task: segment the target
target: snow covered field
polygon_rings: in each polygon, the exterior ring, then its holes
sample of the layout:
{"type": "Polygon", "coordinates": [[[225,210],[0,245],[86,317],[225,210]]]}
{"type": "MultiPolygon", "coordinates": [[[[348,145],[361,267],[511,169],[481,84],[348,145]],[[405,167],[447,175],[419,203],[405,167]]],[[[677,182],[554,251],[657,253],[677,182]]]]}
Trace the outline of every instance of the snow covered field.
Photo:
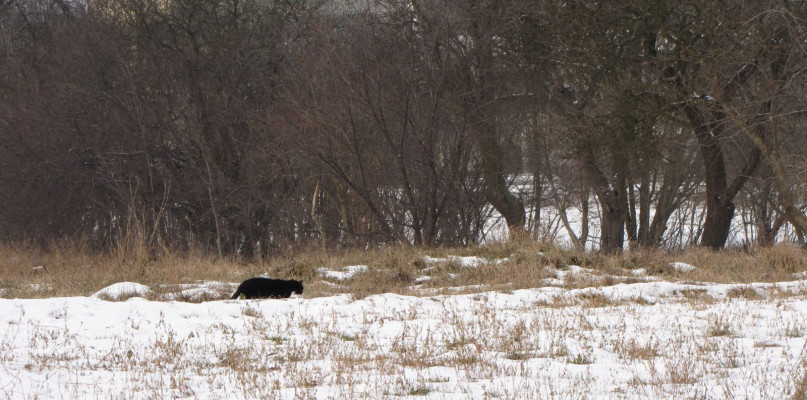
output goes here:
{"type": "MultiPolygon", "coordinates": [[[[721,285],[688,282],[670,283],[639,275],[637,283],[566,290],[561,284],[568,276],[591,273],[580,267],[557,271],[557,281],[536,289],[468,294],[411,297],[385,293],[354,300],[350,295],[263,301],[226,300],[191,303],[176,301],[150,301],[136,296],[123,301],[106,301],[110,296],[33,299],[0,299],[0,399],[588,399],[803,399],[807,383],[805,371],[807,323],[807,280],[767,284],[721,285]]],[[[128,284],[116,286],[144,294],[147,288],[128,284]]],[[[354,266],[345,273],[360,273],[362,268],[354,266]]]]}

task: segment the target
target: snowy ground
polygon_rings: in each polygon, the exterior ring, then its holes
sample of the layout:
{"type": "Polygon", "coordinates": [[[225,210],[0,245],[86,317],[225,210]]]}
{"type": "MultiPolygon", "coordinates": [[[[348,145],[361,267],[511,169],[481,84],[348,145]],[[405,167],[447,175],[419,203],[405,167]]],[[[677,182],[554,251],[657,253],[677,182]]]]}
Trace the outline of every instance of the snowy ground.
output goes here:
{"type": "MultiPolygon", "coordinates": [[[[537,289],[457,295],[411,297],[389,294],[353,299],[350,295],[258,301],[226,300],[191,303],[179,301],[150,301],[136,296],[118,302],[108,300],[148,294],[148,289],[133,283],[119,284],[91,297],[32,299],[0,299],[0,399],[237,399],[487,399],[787,399],[804,394],[807,322],[807,280],[769,284],[733,285],[664,282],[644,276],[639,283],[577,289],[549,286],[537,289]]],[[[195,287],[180,287],[180,299],[213,287],[228,291],[233,285],[207,282],[195,287]]],[[[354,265],[344,271],[320,271],[324,278],[346,279],[367,269],[354,265]]],[[[557,282],[591,272],[579,267],[557,272],[557,282]]]]}

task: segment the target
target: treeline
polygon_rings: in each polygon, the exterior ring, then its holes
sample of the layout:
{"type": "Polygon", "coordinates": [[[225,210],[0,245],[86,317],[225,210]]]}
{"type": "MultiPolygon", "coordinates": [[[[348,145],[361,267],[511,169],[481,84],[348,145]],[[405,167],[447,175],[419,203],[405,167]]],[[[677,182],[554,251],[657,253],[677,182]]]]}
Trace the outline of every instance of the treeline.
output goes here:
{"type": "Polygon", "coordinates": [[[302,244],[365,246],[393,242],[432,246],[471,244],[482,240],[493,214],[503,217],[512,235],[541,236],[540,211],[552,206],[567,223],[566,208],[575,207],[600,228],[598,238],[567,224],[577,245],[596,239],[604,251],[622,250],[627,241],[643,246],[679,247],[688,244],[665,227],[682,207],[705,210],[704,218],[693,218],[696,235],[685,239],[714,249],[725,246],[735,214],[742,211],[758,245],[771,245],[787,225],[802,242],[807,225],[804,208],[807,82],[807,2],[763,0],[750,2],[701,0],[668,1],[384,0],[363,1],[243,0],[0,0],[0,237],[7,242],[81,237],[101,249],[135,237],[149,246],[257,255],[302,244]]]}

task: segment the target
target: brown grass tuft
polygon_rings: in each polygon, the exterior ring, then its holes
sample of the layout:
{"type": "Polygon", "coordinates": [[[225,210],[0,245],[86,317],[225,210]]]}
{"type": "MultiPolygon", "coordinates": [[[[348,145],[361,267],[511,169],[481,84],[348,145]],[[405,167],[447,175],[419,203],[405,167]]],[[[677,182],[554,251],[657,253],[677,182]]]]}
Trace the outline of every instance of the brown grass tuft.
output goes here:
{"type": "Polygon", "coordinates": [[[688,279],[721,283],[740,283],[763,282],[785,281],[794,279],[793,274],[807,270],[807,254],[800,247],[788,244],[780,244],[773,247],[757,249],[753,251],[731,250],[716,251],[700,248],[690,248],[685,252],[675,257],[675,261],[682,261],[696,266],[698,269],[686,275],[688,279]]]}

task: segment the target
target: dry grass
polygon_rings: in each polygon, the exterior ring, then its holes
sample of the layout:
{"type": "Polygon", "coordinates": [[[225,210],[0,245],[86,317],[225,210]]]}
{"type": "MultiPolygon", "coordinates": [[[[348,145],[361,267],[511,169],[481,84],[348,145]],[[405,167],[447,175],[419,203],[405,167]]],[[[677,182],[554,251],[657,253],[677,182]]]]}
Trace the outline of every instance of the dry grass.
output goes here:
{"type": "Polygon", "coordinates": [[[731,250],[715,251],[699,248],[691,248],[682,254],[675,256],[676,260],[698,266],[698,270],[687,275],[687,279],[725,283],[739,283],[783,281],[792,280],[794,273],[807,271],[807,258],[803,249],[797,246],[786,244],[782,244],[769,248],[764,248],[753,251],[731,250]]]}
{"type": "Polygon", "coordinates": [[[790,400],[807,400],[807,367],[801,376],[796,383],[794,392],[790,400]]]}
{"type": "MultiPolygon", "coordinates": [[[[730,283],[747,283],[794,280],[794,273],[807,271],[807,258],[801,248],[785,244],[753,252],[725,250],[716,252],[694,247],[678,255],[640,249],[610,256],[559,249],[542,243],[518,241],[478,247],[427,249],[395,246],[368,250],[334,250],[310,249],[256,261],[233,258],[222,259],[197,252],[183,254],[162,250],[155,256],[139,247],[120,248],[108,253],[98,253],[76,242],[57,243],[44,250],[28,246],[0,246],[0,297],[42,297],[88,295],[114,282],[133,281],[168,291],[179,285],[202,281],[238,282],[249,277],[264,274],[279,278],[304,280],[307,298],[348,292],[356,298],[387,292],[411,295],[451,293],[470,293],[493,290],[508,291],[546,286],[558,271],[566,271],[571,265],[585,268],[592,273],[566,275],[561,286],[572,289],[637,282],[640,278],[630,273],[640,268],[661,279],[730,283]],[[367,270],[346,280],[325,279],[317,272],[322,269],[338,271],[349,265],[367,265],[367,270]],[[426,262],[425,256],[437,258],[468,256],[478,257],[488,263],[474,267],[465,266],[455,259],[444,262],[426,262]],[[697,266],[695,271],[684,273],[676,271],[670,266],[675,260],[697,266]]],[[[749,287],[733,289],[729,296],[750,299],[764,298],[766,294],[749,287]]],[[[585,300],[592,306],[603,306],[602,302],[590,298],[585,300]]]]}
{"type": "Polygon", "coordinates": [[[107,254],[98,253],[80,245],[63,243],[52,247],[47,251],[25,247],[0,246],[0,289],[6,290],[5,297],[47,297],[81,295],[89,295],[110,284],[125,281],[139,282],[150,286],[186,283],[201,280],[236,281],[240,271],[246,269],[244,264],[228,260],[218,260],[212,257],[165,253],[157,258],[130,257],[118,252],[107,254]]]}

